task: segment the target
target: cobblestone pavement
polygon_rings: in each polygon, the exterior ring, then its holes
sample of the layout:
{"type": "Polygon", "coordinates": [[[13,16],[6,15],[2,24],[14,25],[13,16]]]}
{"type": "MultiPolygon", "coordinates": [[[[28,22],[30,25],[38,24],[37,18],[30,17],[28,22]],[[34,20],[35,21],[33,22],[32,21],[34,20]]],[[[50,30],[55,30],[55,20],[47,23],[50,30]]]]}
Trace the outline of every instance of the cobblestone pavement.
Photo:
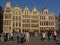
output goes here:
{"type": "MultiPolygon", "coordinates": [[[[13,42],[8,41],[4,43],[0,43],[0,45],[60,45],[60,41],[56,41],[52,40],[48,41],[47,38],[45,41],[41,41],[40,38],[41,37],[31,37],[29,42],[27,44],[26,42],[22,44],[18,43],[20,44],[17,44],[16,40],[13,42]]],[[[58,40],[60,40],[59,38],[58,40]]]]}

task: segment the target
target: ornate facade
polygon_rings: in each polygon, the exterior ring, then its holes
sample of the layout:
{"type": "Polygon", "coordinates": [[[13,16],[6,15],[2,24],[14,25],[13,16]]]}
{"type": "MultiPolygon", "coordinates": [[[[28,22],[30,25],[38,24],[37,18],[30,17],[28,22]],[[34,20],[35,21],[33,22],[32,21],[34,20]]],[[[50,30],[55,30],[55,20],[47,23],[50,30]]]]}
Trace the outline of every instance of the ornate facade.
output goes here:
{"type": "Polygon", "coordinates": [[[39,12],[35,6],[34,8],[31,12],[28,8],[29,7],[25,7],[24,11],[23,9],[22,11],[22,7],[21,9],[17,4],[13,9],[11,6],[10,2],[8,2],[7,1],[6,6],[4,10],[3,19],[3,32],[8,33],[10,33],[14,31],[16,31],[20,32],[18,31],[23,32],[29,31],[27,32],[34,31],[40,32],[40,30],[55,30],[55,18],[54,14],[48,12],[48,8],[46,7],[44,7],[42,12],[39,12]]]}

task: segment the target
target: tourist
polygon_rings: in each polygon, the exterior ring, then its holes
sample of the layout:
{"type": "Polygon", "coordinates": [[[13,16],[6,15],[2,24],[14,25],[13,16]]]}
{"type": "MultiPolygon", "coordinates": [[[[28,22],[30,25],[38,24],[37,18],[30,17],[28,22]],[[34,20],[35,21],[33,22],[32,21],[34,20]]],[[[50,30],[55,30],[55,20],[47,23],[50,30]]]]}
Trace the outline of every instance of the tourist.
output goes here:
{"type": "Polygon", "coordinates": [[[16,34],[17,42],[18,45],[20,41],[20,33],[18,31],[16,34]]]}
{"type": "Polygon", "coordinates": [[[57,34],[57,32],[55,30],[53,33],[53,40],[56,40],[57,34]]]}
{"type": "Polygon", "coordinates": [[[14,41],[13,37],[13,33],[10,33],[10,38],[12,43],[14,41]]]}
{"type": "Polygon", "coordinates": [[[52,32],[50,31],[47,32],[48,40],[52,39],[51,38],[51,36],[52,32]]]}
{"type": "Polygon", "coordinates": [[[23,44],[24,40],[24,35],[23,31],[20,35],[20,40],[21,38],[20,43],[23,44]]]}
{"type": "Polygon", "coordinates": [[[44,41],[46,37],[46,33],[44,32],[42,32],[42,41],[44,41]]]}
{"type": "Polygon", "coordinates": [[[30,36],[28,32],[26,32],[26,42],[30,42],[29,41],[30,36]]]}

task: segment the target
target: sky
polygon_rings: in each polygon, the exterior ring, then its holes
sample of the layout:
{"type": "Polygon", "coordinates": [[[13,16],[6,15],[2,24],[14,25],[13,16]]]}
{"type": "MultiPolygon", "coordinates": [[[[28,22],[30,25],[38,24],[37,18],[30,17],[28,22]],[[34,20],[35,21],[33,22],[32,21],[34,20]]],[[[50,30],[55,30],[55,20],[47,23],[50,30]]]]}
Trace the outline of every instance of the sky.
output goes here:
{"type": "Polygon", "coordinates": [[[60,0],[0,0],[0,6],[2,6],[4,10],[6,2],[11,2],[11,6],[14,7],[16,4],[20,6],[18,7],[21,7],[23,9],[27,6],[30,10],[31,12],[35,6],[38,10],[38,11],[42,12],[42,11],[45,5],[46,7],[47,5],[49,12],[55,13],[53,14],[57,16],[60,12],[60,0]]]}

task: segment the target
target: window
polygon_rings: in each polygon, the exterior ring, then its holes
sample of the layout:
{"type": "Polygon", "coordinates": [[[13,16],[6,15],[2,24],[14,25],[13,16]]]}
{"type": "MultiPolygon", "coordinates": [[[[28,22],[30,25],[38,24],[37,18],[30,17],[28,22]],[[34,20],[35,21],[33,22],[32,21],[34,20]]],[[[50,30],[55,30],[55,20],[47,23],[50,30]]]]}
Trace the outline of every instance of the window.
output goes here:
{"type": "Polygon", "coordinates": [[[23,22],[26,23],[30,23],[30,19],[24,19],[23,22]]]}
{"type": "Polygon", "coordinates": [[[10,19],[11,17],[11,13],[9,17],[10,19]]]}
{"type": "Polygon", "coordinates": [[[13,16],[13,20],[15,20],[15,16],[13,16]]]}
{"type": "Polygon", "coordinates": [[[28,29],[23,29],[23,32],[28,32],[28,29]]]}
{"type": "Polygon", "coordinates": [[[19,26],[21,26],[21,22],[19,22],[19,26]]]}
{"type": "Polygon", "coordinates": [[[44,25],[42,20],[40,23],[41,26],[44,25]]]}
{"type": "Polygon", "coordinates": [[[43,21],[43,16],[41,18],[43,21]]]}
{"type": "Polygon", "coordinates": [[[39,18],[39,16],[35,15],[33,15],[32,18],[39,18]]]}
{"type": "Polygon", "coordinates": [[[6,25],[8,25],[8,21],[6,21],[6,25]]]}
{"type": "Polygon", "coordinates": [[[40,24],[41,26],[41,21],[40,24]]]}
{"type": "Polygon", "coordinates": [[[10,19],[11,18],[11,14],[5,14],[5,19],[10,19]]]}
{"type": "Polygon", "coordinates": [[[16,16],[16,20],[18,20],[18,16],[16,16]]]}
{"type": "Polygon", "coordinates": [[[31,20],[32,23],[36,23],[40,21],[38,20],[31,20]]]}
{"type": "Polygon", "coordinates": [[[51,25],[52,27],[52,23],[51,21],[51,25]]]}
{"type": "Polygon", "coordinates": [[[44,30],[44,27],[40,27],[41,30],[44,30]]]}
{"type": "Polygon", "coordinates": [[[49,16],[49,20],[54,20],[54,17],[53,16],[49,16]]]}
{"type": "Polygon", "coordinates": [[[23,24],[23,27],[30,27],[30,24],[23,24]]]}
{"type": "Polygon", "coordinates": [[[45,20],[45,15],[43,19],[45,20]]]}
{"type": "Polygon", "coordinates": [[[15,26],[15,23],[13,21],[13,26],[15,26]]]}
{"type": "Polygon", "coordinates": [[[10,8],[11,7],[7,7],[5,8],[9,10],[10,8]]]}
{"type": "Polygon", "coordinates": [[[48,22],[49,24],[50,26],[50,22],[48,22]]]}
{"type": "Polygon", "coordinates": [[[19,16],[19,20],[21,20],[21,16],[19,16]]]}
{"type": "Polygon", "coordinates": [[[48,26],[48,22],[46,22],[46,26],[48,26]]]}
{"type": "Polygon", "coordinates": [[[8,23],[8,25],[11,25],[11,20],[9,20],[8,23]]]}
{"type": "Polygon", "coordinates": [[[40,20],[45,20],[45,16],[40,16],[40,20]]]}
{"type": "Polygon", "coordinates": [[[42,20],[42,25],[44,25],[44,22],[42,20]]]}
{"type": "Polygon", "coordinates": [[[51,22],[52,27],[54,24],[54,22],[51,22]]]}
{"type": "Polygon", "coordinates": [[[11,25],[11,20],[5,20],[4,23],[4,25],[11,25]]]}
{"type": "Polygon", "coordinates": [[[26,23],[26,19],[25,19],[22,21],[26,23]]]}
{"type": "Polygon", "coordinates": [[[42,25],[42,21],[41,20],[40,25],[42,25]]]}
{"type": "Polygon", "coordinates": [[[16,26],[18,26],[18,22],[16,22],[16,26]]]}
{"type": "Polygon", "coordinates": [[[37,24],[31,24],[31,27],[39,27],[39,25],[37,24]]]}
{"type": "Polygon", "coordinates": [[[28,23],[30,23],[30,20],[28,19],[25,21],[28,23]]]}
{"type": "Polygon", "coordinates": [[[18,12],[15,13],[18,14],[18,12]]]}
{"type": "Polygon", "coordinates": [[[45,21],[44,24],[45,26],[45,21]]]}
{"type": "Polygon", "coordinates": [[[6,13],[10,13],[10,10],[6,10],[6,13]]]}
{"type": "Polygon", "coordinates": [[[2,23],[5,25],[6,25],[6,20],[2,23]]]}
{"type": "Polygon", "coordinates": [[[30,15],[23,15],[23,18],[30,18],[30,15]]]}
{"type": "Polygon", "coordinates": [[[38,13],[34,11],[33,14],[37,14],[38,13]]]}
{"type": "Polygon", "coordinates": [[[53,24],[54,26],[54,21],[53,24]]]}
{"type": "Polygon", "coordinates": [[[42,26],[48,26],[50,24],[47,22],[41,21],[40,24],[42,26]]]}
{"type": "Polygon", "coordinates": [[[11,27],[8,28],[11,29],[11,27]]]}
{"type": "Polygon", "coordinates": [[[5,15],[5,19],[8,19],[8,17],[6,13],[5,15]]]}

